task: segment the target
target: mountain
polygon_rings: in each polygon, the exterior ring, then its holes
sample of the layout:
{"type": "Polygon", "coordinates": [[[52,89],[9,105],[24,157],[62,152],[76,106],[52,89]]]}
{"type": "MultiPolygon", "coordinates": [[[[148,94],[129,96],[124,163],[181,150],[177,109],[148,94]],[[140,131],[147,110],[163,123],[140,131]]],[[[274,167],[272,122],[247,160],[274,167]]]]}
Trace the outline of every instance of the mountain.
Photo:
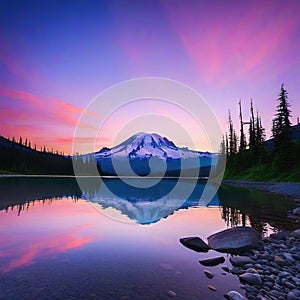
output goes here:
{"type": "Polygon", "coordinates": [[[148,133],[141,132],[134,135],[120,144],[110,149],[108,148],[103,148],[95,154],[96,159],[104,158],[108,157],[125,158],[145,158],[156,157],[164,159],[164,160],[168,158],[174,159],[185,158],[193,158],[203,156],[211,156],[211,154],[207,152],[203,152],[193,151],[186,148],[180,148],[176,146],[173,142],[168,140],[166,137],[162,137],[155,133],[150,134],[148,133]]]}
{"type": "Polygon", "coordinates": [[[179,176],[181,171],[188,172],[187,176],[199,176],[199,162],[202,170],[201,176],[208,176],[211,167],[216,166],[218,159],[218,155],[207,152],[200,152],[178,147],[170,140],[155,133],[150,133],[141,132],[132,136],[120,144],[112,148],[103,148],[94,154],[96,160],[102,174],[107,175],[113,175],[132,176],[136,175],[145,176],[150,174],[153,175],[179,176]]]}

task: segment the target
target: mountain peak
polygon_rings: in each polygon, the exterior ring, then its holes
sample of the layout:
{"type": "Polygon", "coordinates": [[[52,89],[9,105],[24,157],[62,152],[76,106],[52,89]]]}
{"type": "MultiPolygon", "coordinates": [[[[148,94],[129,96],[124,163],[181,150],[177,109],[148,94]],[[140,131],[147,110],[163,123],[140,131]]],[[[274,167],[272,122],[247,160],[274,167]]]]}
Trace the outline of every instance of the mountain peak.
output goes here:
{"type": "Polygon", "coordinates": [[[165,159],[170,158],[174,159],[183,158],[193,158],[201,156],[201,152],[193,151],[189,150],[186,148],[181,148],[177,147],[174,143],[167,138],[163,137],[156,133],[139,132],[135,134],[120,144],[110,149],[108,148],[103,148],[95,154],[97,159],[114,157],[117,158],[141,158],[139,159],[154,157],[165,159]]]}

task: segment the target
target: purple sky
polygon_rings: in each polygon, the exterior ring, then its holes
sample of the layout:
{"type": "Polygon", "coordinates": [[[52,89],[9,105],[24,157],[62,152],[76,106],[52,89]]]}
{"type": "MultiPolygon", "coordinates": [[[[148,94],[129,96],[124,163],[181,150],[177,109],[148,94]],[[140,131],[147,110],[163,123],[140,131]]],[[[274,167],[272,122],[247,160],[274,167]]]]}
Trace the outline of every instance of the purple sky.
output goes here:
{"type": "MultiPolygon", "coordinates": [[[[137,77],[154,76],[178,80],[190,86],[203,96],[218,117],[224,132],[227,127],[227,112],[230,107],[238,131],[238,102],[241,97],[243,102],[245,118],[249,116],[250,97],[261,115],[269,138],[271,121],[277,104],[276,100],[282,81],[288,91],[294,123],[300,114],[300,8],[300,1],[130,1],[12,1],[0,1],[0,115],[1,121],[0,134],[10,137],[27,137],[39,147],[43,145],[70,153],[74,128],[81,113],[91,100],[105,89],[119,82],[137,77]]],[[[173,139],[176,144],[183,146],[185,142],[175,135],[173,139]]],[[[111,144],[109,132],[101,145],[111,144]]],[[[198,141],[196,147],[204,151],[205,146],[198,141]]]]}

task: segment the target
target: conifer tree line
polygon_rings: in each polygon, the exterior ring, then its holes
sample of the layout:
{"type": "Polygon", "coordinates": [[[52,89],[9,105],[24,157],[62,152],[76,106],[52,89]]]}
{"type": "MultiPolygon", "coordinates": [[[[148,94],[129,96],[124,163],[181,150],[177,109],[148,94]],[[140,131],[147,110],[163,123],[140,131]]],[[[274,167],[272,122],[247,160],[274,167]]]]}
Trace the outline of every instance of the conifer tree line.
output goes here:
{"type": "MultiPolygon", "coordinates": [[[[268,147],[266,147],[266,138],[265,129],[262,123],[262,119],[258,111],[256,111],[251,98],[249,112],[250,118],[246,122],[243,116],[241,99],[239,102],[239,113],[240,129],[238,134],[234,127],[230,110],[228,113],[228,132],[226,132],[221,145],[221,152],[227,156],[227,174],[233,175],[241,169],[246,169],[255,165],[261,165],[268,164],[274,172],[279,171],[284,172],[300,168],[300,127],[297,126],[298,133],[296,135],[296,140],[293,131],[293,127],[291,121],[291,106],[288,100],[288,92],[282,83],[277,100],[277,105],[272,122],[272,132],[271,141],[268,141],[268,147]],[[248,140],[245,133],[248,128],[248,140]]],[[[299,126],[299,117],[298,124],[299,126]]]]}
{"type": "Polygon", "coordinates": [[[7,139],[9,140],[13,143],[16,143],[20,145],[36,151],[44,152],[45,153],[49,153],[53,154],[60,155],[64,156],[66,154],[62,151],[55,150],[52,148],[50,149],[46,148],[46,146],[45,145],[40,148],[40,150],[38,150],[36,145],[35,143],[32,147],[31,141],[27,138],[25,138],[25,140],[20,136],[18,141],[15,140],[15,137],[9,138],[7,139]]]}
{"type": "Polygon", "coordinates": [[[74,175],[73,166],[73,162],[74,160],[81,171],[81,175],[87,175],[94,174],[90,171],[94,169],[95,163],[94,158],[92,154],[86,155],[81,155],[77,154],[72,156],[66,155],[62,152],[56,151],[51,148],[51,150],[47,149],[45,145],[38,150],[35,144],[32,148],[30,139],[21,137],[16,141],[14,137],[10,139],[0,136],[0,173],[35,174],[60,175],[74,175]]]}

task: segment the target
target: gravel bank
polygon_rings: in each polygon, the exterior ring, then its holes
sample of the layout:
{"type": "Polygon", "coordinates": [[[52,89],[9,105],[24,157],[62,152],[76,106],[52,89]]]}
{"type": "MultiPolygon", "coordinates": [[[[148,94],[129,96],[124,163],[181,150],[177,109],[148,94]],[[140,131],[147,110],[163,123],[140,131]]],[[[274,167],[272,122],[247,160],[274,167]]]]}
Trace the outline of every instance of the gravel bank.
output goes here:
{"type": "Polygon", "coordinates": [[[300,182],[293,183],[285,182],[257,182],[245,180],[224,180],[223,183],[237,185],[239,186],[253,188],[262,190],[273,193],[280,194],[286,197],[293,198],[296,202],[300,203],[300,182]]]}
{"type": "Polygon", "coordinates": [[[241,282],[241,286],[245,291],[246,296],[248,300],[253,300],[257,299],[262,300],[295,300],[300,299],[300,238],[300,229],[293,232],[288,232],[282,231],[277,234],[273,234],[269,237],[262,240],[258,248],[252,250],[240,257],[232,257],[231,262],[233,266],[230,270],[230,272],[239,276],[241,282]]]}

